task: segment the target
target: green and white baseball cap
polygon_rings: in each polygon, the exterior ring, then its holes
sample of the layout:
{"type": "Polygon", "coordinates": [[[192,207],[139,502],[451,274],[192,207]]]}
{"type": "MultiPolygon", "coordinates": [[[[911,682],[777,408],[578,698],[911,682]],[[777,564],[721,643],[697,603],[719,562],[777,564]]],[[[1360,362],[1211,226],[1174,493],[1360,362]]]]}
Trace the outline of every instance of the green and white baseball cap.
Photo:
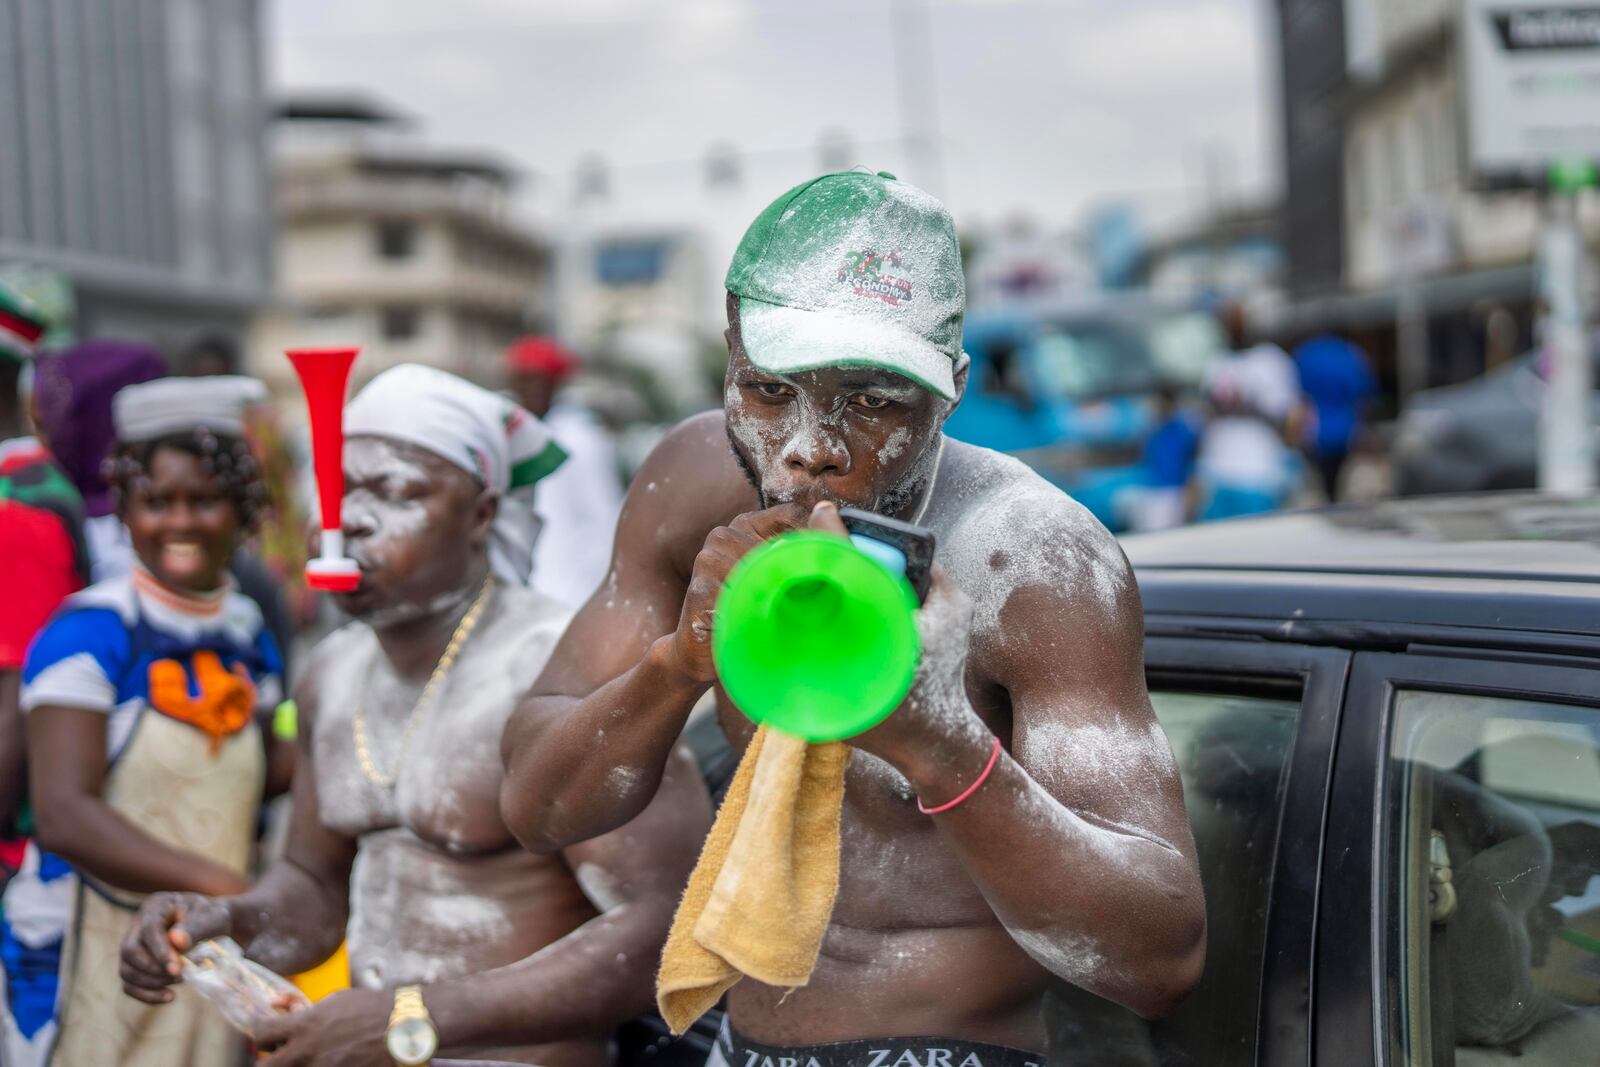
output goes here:
{"type": "Polygon", "coordinates": [[[765,209],[748,230],[733,257],[725,287],[739,298],[740,331],[745,352],[755,367],[781,375],[843,365],[888,369],[921,384],[944,399],[955,399],[954,371],[961,358],[965,287],[959,244],[952,218],[939,200],[885,172],[852,171],[825,175],[791,189],[765,209]]]}

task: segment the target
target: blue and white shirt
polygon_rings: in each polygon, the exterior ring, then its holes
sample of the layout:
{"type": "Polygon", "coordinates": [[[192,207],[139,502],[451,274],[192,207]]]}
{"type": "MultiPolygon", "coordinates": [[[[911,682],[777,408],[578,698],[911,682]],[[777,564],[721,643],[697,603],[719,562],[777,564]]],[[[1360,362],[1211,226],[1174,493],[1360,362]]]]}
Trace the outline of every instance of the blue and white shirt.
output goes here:
{"type": "MultiPolygon", "coordinates": [[[[112,764],[126,750],[143,715],[159,713],[216,736],[234,733],[282,701],[282,659],[255,603],[230,588],[206,597],[183,596],[163,587],[144,570],[102,581],[69,597],[31,644],[23,670],[21,704],[25,712],[52,705],[102,712],[107,716],[107,759],[112,764]]],[[[19,873],[6,886],[0,921],[0,1062],[31,1067],[45,1062],[56,1034],[61,950],[75,899],[77,876],[66,862],[29,841],[19,873]]]]}
{"type": "Polygon", "coordinates": [[[283,699],[281,656],[255,602],[230,588],[208,597],[180,595],[162,586],[144,570],[98,583],[69,597],[31,645],[23,671],[21,705],[25,712],[52,704],[107,713],[107,756],[113,762],[126,744],[138,720],[150,707],[186,721],[183,693],[152,692],[152,686],[182,670],[191,702],[205,703],[216,681],[248,676],[255,689],[255,710],[270,711],[283,699]],[[217,675],[213,667],[220,666],[226,675],[217,675]]]}

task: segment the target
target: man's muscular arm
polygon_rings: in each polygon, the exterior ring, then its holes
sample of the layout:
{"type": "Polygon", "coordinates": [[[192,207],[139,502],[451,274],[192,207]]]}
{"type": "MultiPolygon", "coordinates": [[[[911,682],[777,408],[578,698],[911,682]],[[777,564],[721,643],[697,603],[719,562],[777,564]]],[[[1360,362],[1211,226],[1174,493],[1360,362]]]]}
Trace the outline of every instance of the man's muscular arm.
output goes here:
{"type": "MultiPolygon", "coordinates": [[[[657,960],[676,902],[710,821],[710,807],[691,760],[681,753],[668,761],[657,795],[640,817],[619,831],[567,851],[564,856],[602,914],[517,964],[422,986],[422,998],[435,1025],[443,1055],[471,1057],[496,1046],[543,1044],[604,1034],[649,1005],[657,960]]],[[[274,1053],[262,1066],[298,1064],[376,1065],[389,1062],[382,1041],[393,995],[384,990],[352,990],[339,993],[303,1012],[267,1021],[256,1028],[257,1044],[274,1053]]]]}
{"type": "MultiPolygon", "coordinates": [[[[1109,533],[1067,524],[1058,531],[1064,553],[1045,543],[1025,547],[1040,557],[1058,556],[1055,574],[1019,585],[1004,602],[992,647],[984,648],[984,672],[1008,690],[1012,712],[1012,742],[981,789],[935,822],[1018,945],[1055,975],[1152,1018],[1166,1013],[1196,983],[1204,965],[1205,927],[1203,896],[1176,763],[1152,710],[1144,681],[1142,608],[1130,569],[1109,533]]],[[[900,767],[929,808],[947,803],[976,781],[993,752],[994,737],[970,706],[963,683],[971,606],[942,578],[922,617],[925,666],[905,707],[858,743],[900,767]]]]}
{"type": "Polygon", "coordinates": [[[732,464],[719,413],[689,420],[666,437],[637,475],[623,507],[609,579],[576,615],[535,686],[510,719],[501,741],[505,775],[500,804],[505,822],[525,848],[546,853],[612,831],[637,816],[657,792],[664,766],[692,708],[714,679],[709,650],[710,614],[721,579],[744,552],[775,532],[797,525],[804,515],[791,508],[740,516],[724,528],[717,523],[749,507],[754,495],[732,464]]]}
{"type": "Polygon", "coordinates": [[[442,1050],[462,1054],[478,1047],[552,1042],[604,1032],[651,1006],[660,952],[679,898],[711,821],[711,807],[692,759],[680,746],[667,762],[658,791],[641,815],[623,828],[564,851],[564,858],[601,915],[524,961],[462,980],[425,986],[424,998],[438,1028],[442,1050]]]}
{"type": "Polygon", "coordinates": [[[158,893],[145,900],[122,944],[121,975],[127,995],[153,1004],[172,1000],[170,985],[178,980],[178,953],[204,939],[227,935],[239,941],[251,956],[279,973],[292,974],[311,968],[333,954],[342,940],[348,914],[348,889],[356,842],[324,827],[321,821],[312,746],[317,703],[319,664],[314,661],[296,692],[299,721],[290,828],[283,856],[248,890],[239,896],[218,898],[184,893],[158,893]]]}

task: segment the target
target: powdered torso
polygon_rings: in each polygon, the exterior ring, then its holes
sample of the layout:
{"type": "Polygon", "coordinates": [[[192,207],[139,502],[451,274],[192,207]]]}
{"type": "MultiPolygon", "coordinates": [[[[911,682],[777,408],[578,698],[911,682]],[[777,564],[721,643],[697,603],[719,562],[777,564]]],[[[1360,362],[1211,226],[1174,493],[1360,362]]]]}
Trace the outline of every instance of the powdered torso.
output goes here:
{"type": "MultiPolygon", "coordinates": [[[[842,827],[841,884],[833,919],[810,985],[790,992],[743,981],[729,993],[734,1025],[756,1040],[778,1044],[843,1039],[890,1024],[898,1035],[950,1035],[1024,1048],[1043,1048],[1045,1038],[1039,1003],[1050,980],[1040,960],[1067,974],[1090,974],[1103,963],[1091,937],[1074,940],[1049,930],[1014,936],[1006,931],[930,820],[918,813],[913,788],[892,765],[858,750],[849,771],[842,827]]],[[[1136,595],[1130,571],[1114,539],[1081,506],[1014,459],[948,440],[923,521],[937,536],[936,562],[972,602],[973,620],[964,678],[965,696],[992,731],[1045,781],[1056,753],[1070,752],[1073,771],[1095,763],[1106,809],[1133,812],[1163,802],[1141,787],[1139,772],[1122,781],[1118,771],[1172,763],[1166,736],[1147,727],[1074,726],[1069,717],[1051,719],[1014,736],[1010,696],[999,680],[1008,638],[1019,630],[1007,607],[1019,591],[1071,589],[1084,608],[1081,626],[1100,626],[1136,595]]],[[[720,722],[736,749],[743,749],[754,728],[720,693],[720,722]]],[[[1071,671],[1070,662],[1038,664],[1044,674],[1071,671]]],[[[753,490],[740,510],[758,507],[753,490]]],[[[729,522],[736,512],[717,517],[713,524],[729,522]]],[[[720,444],[708,425],[708,446],[720,444]]],[[[1055,807],[1044,818],[1063,817],[1055,807]]]]}
{"type": "MultiPolygon", "coordinates": [[[[363,771],[354,743],[353,718],[363,706],[370,757],[381,773],[394,769],[405,725],[422,688],[395,678],[370,627],[353,623],[326,641],[313,744],[321,818],[328,827],[359,841],[351,882],[348,939],[352,979],[359,988],[384,988],[449,979],[515,963],[560,938],[595,915],[596,909],[560,858],[536,856],[520,848],[500,819],[498,797],[501,781],[500,736],[517,698],[533,683],[566,623],[566,609],[525,589],[499,587],[431,706],[424,709],[392,789],[374,785],[363,771]]],[[[478,1053],[485,1058],[574,1067],[604,1062],[605,1049],[590,1041],[478,1053]]]]}

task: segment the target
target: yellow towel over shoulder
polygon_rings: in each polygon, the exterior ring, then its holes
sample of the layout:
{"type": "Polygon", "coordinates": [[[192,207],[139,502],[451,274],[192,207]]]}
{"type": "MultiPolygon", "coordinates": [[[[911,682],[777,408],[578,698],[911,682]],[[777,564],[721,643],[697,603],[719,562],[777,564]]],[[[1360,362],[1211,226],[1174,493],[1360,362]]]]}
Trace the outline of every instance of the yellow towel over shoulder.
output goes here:
{"type": "Polygon", "coordinates": [[[741,761],[676,914],[663,955],[657,988],[660,1012],[675,1033],[682,1033],[723,995],[745,975],[770,986],[790,988],[806,985],[813,971],[838,891],[841,817],[845,777],[851,750],[843,743],[813,745],[763,726],[757,731],[741,761]]]}

